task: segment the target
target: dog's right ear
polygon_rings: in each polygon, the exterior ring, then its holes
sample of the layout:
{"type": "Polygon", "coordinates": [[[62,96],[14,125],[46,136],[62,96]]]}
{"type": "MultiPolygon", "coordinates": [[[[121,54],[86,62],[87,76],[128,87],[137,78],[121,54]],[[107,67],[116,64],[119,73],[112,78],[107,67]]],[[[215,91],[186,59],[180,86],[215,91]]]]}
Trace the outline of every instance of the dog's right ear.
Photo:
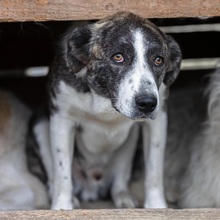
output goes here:
{"type": "Polygon", "coordinates": [[[80,71],[88,62],[89,54],[89,45],[91,37],[91,26],[93,25],[86,25],[84,26],[76,27],[69,35],[67,41],[67,61],[69,66],[74,73],[76,73],[80,71]]]}

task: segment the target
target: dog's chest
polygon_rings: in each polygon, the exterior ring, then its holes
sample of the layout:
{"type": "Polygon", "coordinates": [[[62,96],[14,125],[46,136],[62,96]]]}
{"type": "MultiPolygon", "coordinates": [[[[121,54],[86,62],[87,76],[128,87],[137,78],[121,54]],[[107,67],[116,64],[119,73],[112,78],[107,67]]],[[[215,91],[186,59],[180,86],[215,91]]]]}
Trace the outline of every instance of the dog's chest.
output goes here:
{"type": "Polygon", "coordinates": [[[116,149],[121,146],[127,137],[131,127],[134,122],[131,120],[123,116],[119,113],[113,108],[110,100],[102,97],[92,92],[90,93],[79,93],[73,88],[67,85],[63,81],[60,84],[60,94],[58,94],[55,103],[58,107],[60,114],[65,115],[72,122],[74,127],[78,127],[77,134],[77,141],[81,148],[85,148],[88,151],[92,153],[102,153],[114,151],[116,149]]]}
{"type": "Polygon", "coordinates": [[[101,121],[96,122],[87,120],[87,121],[82,122],[79,133],[78,131],[77,134],[77,139],[78,143],[80,146],[79,147],[87,149],[90,153],[101,154],[110,153],[114,151],[120,147],[125,141],[128,137],[129,132],[132,124],[131,122],[126,123],[124,122],[115,122],[117,121],[109,122],[99,122],[101,121]]]}

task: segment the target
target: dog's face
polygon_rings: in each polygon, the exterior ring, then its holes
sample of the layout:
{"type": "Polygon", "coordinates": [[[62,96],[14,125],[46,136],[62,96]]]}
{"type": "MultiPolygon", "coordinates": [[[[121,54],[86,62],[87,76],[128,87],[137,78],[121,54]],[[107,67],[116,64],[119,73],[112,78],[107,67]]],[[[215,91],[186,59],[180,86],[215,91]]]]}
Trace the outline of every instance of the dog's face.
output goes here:
{"type": "Polygon", "coordinates": [[[120,113],[132,119],[155,118],[159,108],[159,95],[158,91],[160,86],[163,81],[166,85],[170,85],[176,78],[179,71],[181,59],[181,53],[179,48],[175,41],[161,32],[157,27],[147,20],[129,13],[119,13],[111,17],[87,26],[76,28],[70,35],[68,39],[67,52],[67,61],[71,70],[80,77],[85,77],[90,89],[102,96],[111,100],[112,106],[120,113]],[[79,74],[83,68],[87,68],[85,74],[79,74]]]}

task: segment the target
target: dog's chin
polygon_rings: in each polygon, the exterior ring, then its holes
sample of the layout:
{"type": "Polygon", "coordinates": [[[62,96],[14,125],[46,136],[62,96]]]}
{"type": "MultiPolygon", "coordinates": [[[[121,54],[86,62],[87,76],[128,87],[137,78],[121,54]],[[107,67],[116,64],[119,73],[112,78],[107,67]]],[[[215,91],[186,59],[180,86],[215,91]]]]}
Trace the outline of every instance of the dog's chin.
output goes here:
{"type": "Polygon", "coordinates": [[[136,121],[139,122],[146,121],[148,119],[154,120],[156,118],[157,114],[156,114],[152,112],[152,113],[147,114],[143,114],[142,112],[142,114],[138,114],[131,117],[130,116],[131,119],[136,121]]]}
{"type": "Polygon", "coordinates": [[[124,111],[120,109],[115,106],[114,105],[115,110],[121,114],[122,115],[130,119],[138,122],[142,122],[147,120],[148,119],[154,120],[157,117],[158,111],[154,111],[150,113],[144,113],[137,110],[136,109],[132,111],[128,112],[124,112],[124,111]]]}

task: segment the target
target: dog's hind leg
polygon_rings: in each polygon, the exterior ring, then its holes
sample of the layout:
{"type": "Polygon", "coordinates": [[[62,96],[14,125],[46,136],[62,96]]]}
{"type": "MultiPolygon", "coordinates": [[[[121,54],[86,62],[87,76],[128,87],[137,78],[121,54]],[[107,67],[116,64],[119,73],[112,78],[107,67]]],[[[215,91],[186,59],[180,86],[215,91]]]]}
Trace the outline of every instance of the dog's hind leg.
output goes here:
{"type": "MultiPolygon", "coordinates": [[[[54,171],[53,165],[51,148],[50,139],[49,120],[45,117],[41,117],[38,121],[33,124],[33,134],[36,141],[37,146],[39,150],[40,155],[39,155],[42,161],[44,168],[46,172],[47,180],[48,181],[47,183],[49,187],[49,190],[51,190],[51,186],[53,182],[54,178],[53,176],[54,174],[53,169],[54,171]]],[[[50,192],[50,197],[52,194],[52,192],[50,192]]]]}
{"type": "Polygon", "coordinates": [[[158,116],[155,120],[147,122],[143,124],[143,139],[145,159],[145,201],[144,208],[166,208],[167,206],[165,199],[164,192],[164,183],[163,179],[164,167],[164,157],[166,144],[167,132],[167,115],[166,111],[161,110],[158,116]]]}
{"type": "Polygon", "coordinates": [[[132,166],[132,162],[134,157],[135,151],[137,145],[137,141],[139,133],[139,127],[136,123],[131,129],[127,139],[124,144],[119,148],[115,154],[115,156],[111,164],[111,169],[113,173],[113,182],[111,188],[111,196],[113,200],[114,205],[118,208],[134,208],[138,206],[138,202],[136,198],[132,195],[130,193],[128,189],[128,184],[130,179],[132,166]]]}

